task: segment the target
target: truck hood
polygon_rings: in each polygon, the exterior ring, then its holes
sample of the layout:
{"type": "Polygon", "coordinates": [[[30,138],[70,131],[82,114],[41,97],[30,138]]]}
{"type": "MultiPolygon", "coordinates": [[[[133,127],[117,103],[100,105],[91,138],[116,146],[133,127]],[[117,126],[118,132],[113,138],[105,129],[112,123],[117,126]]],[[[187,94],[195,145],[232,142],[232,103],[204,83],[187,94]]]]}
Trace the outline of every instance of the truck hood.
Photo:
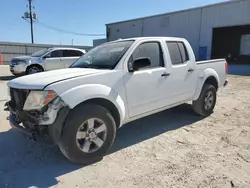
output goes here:
{"type": "Polygon", "coordinates": [[[37,73],[30,75],[24,76],[11,80],[8,84],[9,87],[21,89],[40,90],[44,89],[47,86],[53,83],[59,82],[60,81],[77,77],[90,75],[102,72],[106,72],[110,70],[93,69],[81,68],[65,68],[67,69],[62,69],[50,71],[45,72],[37,73]]]}

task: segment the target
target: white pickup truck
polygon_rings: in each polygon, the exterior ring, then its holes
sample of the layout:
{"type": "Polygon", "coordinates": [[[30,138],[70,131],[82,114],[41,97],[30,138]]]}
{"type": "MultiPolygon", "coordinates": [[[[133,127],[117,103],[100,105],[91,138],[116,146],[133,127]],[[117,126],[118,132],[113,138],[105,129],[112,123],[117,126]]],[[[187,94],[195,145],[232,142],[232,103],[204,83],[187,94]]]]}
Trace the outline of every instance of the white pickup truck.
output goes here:
{"type": "Polygon", "coordinates": [[[6,110],[10,111],[9,119],[10,125],[35,138],[49,136],[68,159],[76,163],[84,164],[102,158],[111,147],[116,137],[116,130],[123,125],[134,120],[180,105],[189,101],[193,101],[194,112],[203,116],[209,116],[213,111],[216,101],[217,90],[225,86],[227,82],[228,65],[224,59],[196,62],[193,51],[187,40],[180,38],[154,37],[142,37],[115,41],[106,43],[92,49],[79,59],[69,68],[34,74],[14,79],[8,83],[11,100],[6,103],[6,110]]]}

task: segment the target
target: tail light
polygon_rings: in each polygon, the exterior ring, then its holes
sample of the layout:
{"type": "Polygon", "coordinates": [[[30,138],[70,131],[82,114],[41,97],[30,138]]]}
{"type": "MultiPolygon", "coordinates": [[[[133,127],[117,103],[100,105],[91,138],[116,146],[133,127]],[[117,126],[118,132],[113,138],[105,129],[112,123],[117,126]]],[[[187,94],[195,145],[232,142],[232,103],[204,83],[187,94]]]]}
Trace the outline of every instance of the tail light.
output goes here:
{"type": "Polygon", "coordinates": [[[228,73],[228,64],[226,60],[225,65],[225,71],[227,75],[228,73]]]}

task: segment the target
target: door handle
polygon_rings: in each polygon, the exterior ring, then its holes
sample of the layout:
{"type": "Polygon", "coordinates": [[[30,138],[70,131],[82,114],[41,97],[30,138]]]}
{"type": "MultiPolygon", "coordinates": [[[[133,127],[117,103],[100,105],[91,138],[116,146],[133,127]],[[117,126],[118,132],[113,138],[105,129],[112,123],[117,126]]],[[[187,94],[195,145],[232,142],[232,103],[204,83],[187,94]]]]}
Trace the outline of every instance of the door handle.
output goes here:
{"type": "Polygon", "coordinates": [[[193,72],[194,70],[195,69],[192,68],[188,69],[188,72],[193,72]]]}
{"type": "Polygon", "coordinates": [[[160,76],[165,77],[170,76],[170,73],[164,73],[160,76]]]}

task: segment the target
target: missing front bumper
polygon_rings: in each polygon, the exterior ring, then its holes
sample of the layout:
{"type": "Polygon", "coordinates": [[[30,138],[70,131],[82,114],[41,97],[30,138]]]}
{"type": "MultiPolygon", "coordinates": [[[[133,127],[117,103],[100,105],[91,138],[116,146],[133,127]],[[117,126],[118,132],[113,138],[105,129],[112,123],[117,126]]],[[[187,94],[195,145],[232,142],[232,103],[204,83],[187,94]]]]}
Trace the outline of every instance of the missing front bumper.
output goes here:
{"type": "Polygon", "coordinates": [[[26,128],[20,125],[20,124],[11,113],[8,118],[10,126],[13,128],[17,129],[25,134],[30,137],[34,137],[34,134],[37,134],[33,131],[29,130],[26,128]]]}
{"type": "Polygon", "coordinates": [[[10,114],[8,118],[7,118],[11,127],[20,131],[25,134],[30,138],[35,141],[38,139],[44,140],[44,138],[49,137],[53,144],[57,144],[60,139],[61,134],[64,122],[67,116],[70,109],[69,108],[65,106],[59,110],[57,117],[53,123],[54,124],[46,125],[37,125],[37,128],[35,129],[29,129],[21,125],[21,122],[17,121],[14,115],[12,114],[10,114]]]}

